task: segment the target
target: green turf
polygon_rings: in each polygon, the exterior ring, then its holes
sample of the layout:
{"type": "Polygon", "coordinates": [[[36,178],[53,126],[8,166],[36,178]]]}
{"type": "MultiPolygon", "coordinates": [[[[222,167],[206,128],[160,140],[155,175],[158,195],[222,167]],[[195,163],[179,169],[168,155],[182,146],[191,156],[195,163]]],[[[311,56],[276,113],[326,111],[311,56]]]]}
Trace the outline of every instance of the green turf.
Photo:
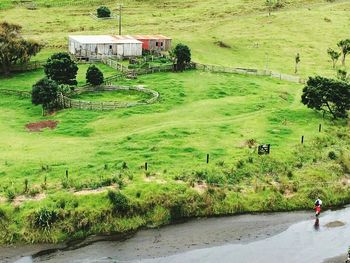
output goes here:
{"type": "MultiPolygon", "coordinates": [[[[263,77],[255,77],[230,74],[215,74],[196,71],[180,73],[160,73],[138,77],[135,81],[126,80],[117,84],[137,85],[142,84],[161,93],[161,101],[156,104],[108,112],[69,110],[58,111],[54,116],[40,117],[41,109],[31,105],[29,100],[12,97],[4,97],[1,101],[0,109],[2,113],[1,137],[8,138],[3,146],[2,160],[10,165],[1,164],[1,169],[4,173],[3,182],[9,182],[17,179],[21,183],[24,173],[31,181],[40,182],[40,166],[47,165],[54,167],[49,175],[52,181],[59,181],[65,169],[68,168],[84,178],[96,178],[96,172],[106,164],[112,165],[124,161],[138,174],[138,167],[147,161],[154,172],[159,172],[165,170],[191,168],[205,161],[206,154],[211,153],[213,161],[221,160],[230,161],[239,159],[241,155],[247,153],[247,149],[242,146],[248,139],[254,139],[260,143],[272,143],[272,155],[283,159],[288,158],[294,145],[299,143],[301,135],[310,140],[317,134],[319,122],[326,126],[331,124],[323,121],[321,115],[305,108],[300,102],[301,85],[281,81],[263,77]],[[24,126],[28,123],[42,120],[51,119],[59,121],[57,129],[38,133],[28,133],[24,126]]],[[[113,92],[80,95],[80,99],[99,100],[110,100],[114,95],[125,100],[137,97],[117,95],[113,92]]],[[[7,80],[13,86],[20,83],[17,79],[22,79],[22,73],[7,80]]],[[[26,89],[26,86],[18,85],[17,89],[26,89]]],[[[40,72],[30,73],[39,77],[40,72]]]]}

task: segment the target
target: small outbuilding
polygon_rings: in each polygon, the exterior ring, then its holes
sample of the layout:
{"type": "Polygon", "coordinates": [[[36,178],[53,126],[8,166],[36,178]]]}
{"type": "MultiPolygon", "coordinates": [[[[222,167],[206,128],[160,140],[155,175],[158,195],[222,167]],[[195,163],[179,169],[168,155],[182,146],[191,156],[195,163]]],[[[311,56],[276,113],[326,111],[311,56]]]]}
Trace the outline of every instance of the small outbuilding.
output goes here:
{"type": "Polygon", "coordinates": [[[83,59],[100,59],[105,56],[115,56],[123,58],[124,57],[133,57],[142,56],[142,42],[134,38],[120,36],[100,35],[92,35],[86,36],[79,35],[81,36],[69,36],[69,52],[74,55],[78,58],[83,59]]]}
{"type": "Polygon", "coordinates": [[[142,42],[142,47],[144,50],[153,51],[169,51],[171,48],[172,39],[162,35],[134,35],[133,37],[138,40],[142,42]]]}

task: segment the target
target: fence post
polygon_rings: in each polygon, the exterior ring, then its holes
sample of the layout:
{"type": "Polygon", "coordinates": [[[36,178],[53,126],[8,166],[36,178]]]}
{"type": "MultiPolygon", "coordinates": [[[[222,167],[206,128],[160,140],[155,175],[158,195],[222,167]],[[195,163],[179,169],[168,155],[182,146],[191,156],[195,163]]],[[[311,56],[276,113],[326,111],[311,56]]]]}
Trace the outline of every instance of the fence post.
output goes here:
{"type": "Polygon", "coordinates": [[[322,130],[322,124],[319,124],[319,132],[323,131],[322,130]]]}
{"type": "Polygon", "coordinates": [[[148,169],[148,164],[149,163],[145,162],[145,171],[149,170],[148,169]]]}
{"type": "Polygon", "coordinates": [[[301,144],[305,143],[304,142],[304,134],[301,138],[301,144]]]}
{"type": "Polygon", "coordinates": [[[209,161],[209,154],[207,154],[206,164],[207,163],[208,165],[209,161]]]}

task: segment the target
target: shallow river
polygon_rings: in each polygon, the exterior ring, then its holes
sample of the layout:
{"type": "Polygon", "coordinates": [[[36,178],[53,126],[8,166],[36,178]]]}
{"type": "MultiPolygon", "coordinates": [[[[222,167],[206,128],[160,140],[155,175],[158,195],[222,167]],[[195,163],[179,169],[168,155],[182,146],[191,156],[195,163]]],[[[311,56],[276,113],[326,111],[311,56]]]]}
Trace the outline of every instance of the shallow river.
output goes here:
{"type": "MultiPolygon", "coordinates": [[[[143,230],[126,240],[122,241],[101,241],[76,249],[66,248],[46,255],[30,257],[45,247],[41,246],[10,248],[0,248],[0,262],[88,262],[132,262],[161,263],[212,262],[216,263],[249,262],[269,263],[294,262],[320,263],[327,259],[344,254],[350,244],[350,207],[341,210],[324,212],[320,219],[320,227],[315,229],[313,214],[304,212],[249,215],[192,220],[186,223],[164,227],[159,229],[143,230]]],[[[327,262],[345,262],[345,255],[340,260],[327,262]]]]}

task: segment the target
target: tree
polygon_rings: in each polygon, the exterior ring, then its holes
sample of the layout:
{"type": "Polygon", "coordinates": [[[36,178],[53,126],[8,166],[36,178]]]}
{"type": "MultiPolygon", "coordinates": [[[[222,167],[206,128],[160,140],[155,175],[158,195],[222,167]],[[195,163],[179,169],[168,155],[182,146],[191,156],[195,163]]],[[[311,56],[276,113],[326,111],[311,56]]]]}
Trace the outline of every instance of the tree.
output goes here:
{"type": "Polygon", "coordinates": [[[68,53],[62,52],[61,53],[57,53],[53,55],[49,58],[44,66],[44,70],[47,77],[57,82],[58,84],[77,85],[76,77],[78,69],[78,67],[74,61],[73,61],[68,53]]]}
{"type": "Polygon", "coordinates": [[[341,53],[336,51],[331,48],[328,48],[327,52],[331,59],[332,60],[333,68],[335,68],[336,64],[336,63],[338,60],[341,54],[341,53]]]}
{"type": "Polygon", "coordinates": [[[22,37],[21,34],[22,27],[18,25],[5,22],[1,22],[0,25],[0,63],[2,70],[5,75],[9,75],[13,65],[21,63],[28,63],[31,57],[36,55],[42,49],[42,45],[37,42],[33,40],[27,40],[22,37]]]}
{"type": "Polygon", "coordinates": [[[310,77],[306,85],[303,90],[302,99],[302,103],[306,105],[310,108],[320,111],[327,111],[331,113],[334,119],[339,118],[347,118],[347,112],[350,108],[350,85],[343,81],[335,80],[317,76],[315,77],[310,77]]]}
{"type": "Polygon", "coordinates": [[[345,60],[347,55],[350,51],[350,39],[347,39],[339,41],[337,45],[339,45],[337,46],[341,49],[342,57],[342,65],[345,66],[345,60]]]}
{"type": "Polygon", "coordinates": [[[175,58],[176,62],[176,70],[179,71],[183,71],[185,68],[186,64],[190,63],[191,61],[191,52],[189,47],[183,44],[177,44],[177,45],[173,51],[173,54],[175,58]]]}
{"type": "Polygon", "coordinates": [[[97,14],[98,18],[110,17],[111,16],[111,12],[109,8],[105,6],[100,6],[97,10],[97,14]]]}
{"type": "Polygon", "coordinates": [[[96,86],[101,85],[104,81],[104,77],[102,72],[94,65],[90,65],[87,71],[86,76],[86,82],[94,86],[96,86]]]}
{"type": "Polygon", "coordinates": [[[44,116],[44,112],[50,110],[54,109],[57,105],[58,93],[58,84],[53,80],[51,80],[47,78],[43,78],[33,85],[32,90],[32,103],[35,105],[42,105],[43,110],[43,114],[44,116]]]}
{"type": "Polygon", "coordinates": [[[298,52],[295,57],[295,74],[299,73],[298,72],[298,66],[301,60],[300,59],[300,55],[298,52]]]}

